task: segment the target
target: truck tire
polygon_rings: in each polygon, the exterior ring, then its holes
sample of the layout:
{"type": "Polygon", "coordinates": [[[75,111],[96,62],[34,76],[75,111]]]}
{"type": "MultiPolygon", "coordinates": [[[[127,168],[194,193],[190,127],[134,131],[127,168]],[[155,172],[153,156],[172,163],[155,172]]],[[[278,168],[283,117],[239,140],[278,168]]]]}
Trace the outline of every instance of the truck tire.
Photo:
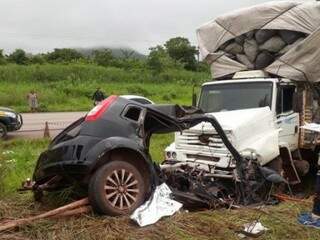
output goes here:
{"type": "Polygon", "coordinates": [[[6,126],[2,123],[0,123],[0,139],[5,139],[7,136],[7,130],[6,126]]]}
{"type": "Polygon", "coordinates": [[[90,180],[88,191],[89,200],[92,207],[95,212],[101,214],[105,214],[113,216],[126,215],[131,213],[144,202],[147,194],[147,185],[141,172],[132,164],[126,161],[114,160],[100,167],[93,175],[90,180]]]}

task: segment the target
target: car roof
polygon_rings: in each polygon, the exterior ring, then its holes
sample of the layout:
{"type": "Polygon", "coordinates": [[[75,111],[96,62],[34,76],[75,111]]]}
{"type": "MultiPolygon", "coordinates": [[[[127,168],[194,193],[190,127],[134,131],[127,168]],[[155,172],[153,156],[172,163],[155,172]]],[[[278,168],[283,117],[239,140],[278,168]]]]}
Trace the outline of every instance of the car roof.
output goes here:
{"type": "Polygon", "coordinates": [[[153,105],[154,103],[154,102],[147,98],[142,96],[136,95],[121,95],[119,96],[130,100],[131,99],[143,99],[148,101],[152,103],[153,105]]]}

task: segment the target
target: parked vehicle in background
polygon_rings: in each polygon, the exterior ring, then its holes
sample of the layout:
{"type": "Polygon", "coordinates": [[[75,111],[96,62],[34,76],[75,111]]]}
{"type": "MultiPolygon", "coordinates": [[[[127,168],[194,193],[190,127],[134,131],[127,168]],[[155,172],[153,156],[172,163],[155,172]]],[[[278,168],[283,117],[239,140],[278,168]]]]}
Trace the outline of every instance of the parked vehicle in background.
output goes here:
{"type": "Polygon", "coordinates": [[[147,98],[142,96],[134,95],[121,95],[121,97],[131,100],[135,101],[142,104],[154,104],[154,102],[147,98]]]}
{"type": "Polygon", "coordinates": [[[20,129],[23,123],[22,115],[16,112],[12,109],[3,107],[0,107],[0,139],[4,139],[6,137],[8,132],[15,131],[20,129]]]}

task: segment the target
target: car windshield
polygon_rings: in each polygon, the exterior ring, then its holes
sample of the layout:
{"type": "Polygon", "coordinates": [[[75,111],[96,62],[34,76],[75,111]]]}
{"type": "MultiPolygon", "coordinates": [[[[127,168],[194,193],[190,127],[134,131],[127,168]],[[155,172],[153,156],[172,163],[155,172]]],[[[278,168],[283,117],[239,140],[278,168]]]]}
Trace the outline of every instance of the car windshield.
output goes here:
{"type": "Polygon", "coordinates": [[[269,106],[271,109],[272,89],[272,82],[255,82],[253,83],[235,83],[219,84],[207,85],[203,86],[201,95],[199,103],[199,107],[205,112],[215,112],[235,110],[254,108],[264,107],[269,106]]]}

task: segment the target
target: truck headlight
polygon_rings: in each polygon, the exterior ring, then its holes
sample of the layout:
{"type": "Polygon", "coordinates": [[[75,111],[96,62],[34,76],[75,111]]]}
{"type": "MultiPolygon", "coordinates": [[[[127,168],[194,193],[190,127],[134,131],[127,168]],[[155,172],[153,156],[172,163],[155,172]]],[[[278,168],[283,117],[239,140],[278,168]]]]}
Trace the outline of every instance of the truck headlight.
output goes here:
{"type": "Polygon", "coordinates": [[[171,155],[173,159],[176,159],[177,157],[177,153],[176,152],[172,152],[171,155]]]}
{"type": "Polygon", "coordinates": [[[16,118],[16,114],[11,112],[4,112],[5,116],[13,118],[16,118]]]}
{"type": "Polygon", "coordinates": [[[166,155],[167,159],[171,159],[171,152],[167,151],[169,152],[166,152],[166,155]]]}

